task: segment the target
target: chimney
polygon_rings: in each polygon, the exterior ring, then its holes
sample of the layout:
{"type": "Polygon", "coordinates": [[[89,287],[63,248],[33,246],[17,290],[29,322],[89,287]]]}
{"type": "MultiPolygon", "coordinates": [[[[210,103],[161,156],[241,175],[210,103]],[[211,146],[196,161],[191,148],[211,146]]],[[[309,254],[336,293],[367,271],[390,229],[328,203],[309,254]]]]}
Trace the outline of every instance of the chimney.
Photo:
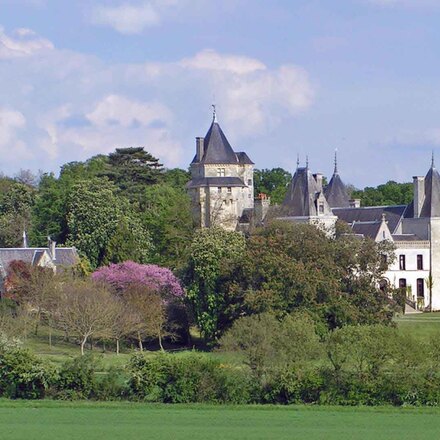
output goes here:
{"type": "Polygon", "coordinates": [[[52,261],[55,261],[56,259],[56,241],[52,240],[49,235],[48,240],[48,250],[50,255],[52,259],[52,261]]]}
{"type": "Polygon", "coordinates": [[[414,218],[419,218],[421,213],[422,208],[425,196],[425,192],[424,177],[418,176],[414,176],[413,179],[414,204],[414,218]]]}
{"type": "Polygon", "coordinates": [[[361,204],[361,199],[351,199],[350,201],[349,199],[349,204],[350,208],[360,208],[361,204]]]}
{"type": "Polygon", "coordinates": [[[22,247],[24,248],[28,248],[28,244],[26,231],[24,229],[23,234],[23,242],[22,247]]]}
{"type": "Polygon", "coordinates": [[[319,173],[315,173],[317,174],[313,174],[313,178],[314,177],[318,187],[319,191],[323,192],[323,184],[322,186],[323,178],[323,174],[319,173]]]}
{"type": "Polygon", "coordinates": [[[202,160],[204,152],[204,138],[202,137],[196,137],[196,161],[199,162],[202,160]]]}

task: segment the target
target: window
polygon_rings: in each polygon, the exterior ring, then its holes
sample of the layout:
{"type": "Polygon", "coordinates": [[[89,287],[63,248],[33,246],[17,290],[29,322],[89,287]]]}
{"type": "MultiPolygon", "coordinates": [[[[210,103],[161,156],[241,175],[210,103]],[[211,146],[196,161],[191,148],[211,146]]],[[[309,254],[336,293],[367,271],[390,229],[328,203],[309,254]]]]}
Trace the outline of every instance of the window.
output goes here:
{"type": "Polygon", "coordinates": [[[324,213],[324,205],[325,204],[321,203],[319,205],[319,213],[322,214],[324,213]]]}
{"type": "Polygon", "coordinates": [[[250,192],[248,195],[248,198],[251,198],[252,196],[252,194],[250,192]]]}
{"type": "Polygon", "coordinates": [[[406,270],[406,260],[405,255],[399,255],[399,270],[406,270]]]}
{"type": "Polygon", "coordinates": [[[217,177],[225,177],[225,168],[218,168],[217,171],[217,177]]]}
{"type": "Polygon", "coordinates": [[[227,191],[228,193],[232,193],[232,187],[227,187],[227,191]]]}
{"type": "Polygon", "coordinates": [[[407,283],[406,279],[402,278],[400,279],[399,280],[399,288],[402,289],[406,289],[407,285],[407,283]]]}
{"type": "Polygon", "coordinates": [[[221,193],[222,192],[222,188],[220,187],[217,188],[218,193],[221,193]]]}
{"type": "Polygon", "coordinates": [[[423,255],[417,255],[417,270],[423,270],[423,255]]]}
{"type": "Polygon", "coordinates": [[[248,186],[252,186],[252,179],[248,179],[248,186]]]}
{"type": "Polygon", "coordinates": [[[417,296],[420,297],[424,297],[424,279],[417,279],[417,296]]]}

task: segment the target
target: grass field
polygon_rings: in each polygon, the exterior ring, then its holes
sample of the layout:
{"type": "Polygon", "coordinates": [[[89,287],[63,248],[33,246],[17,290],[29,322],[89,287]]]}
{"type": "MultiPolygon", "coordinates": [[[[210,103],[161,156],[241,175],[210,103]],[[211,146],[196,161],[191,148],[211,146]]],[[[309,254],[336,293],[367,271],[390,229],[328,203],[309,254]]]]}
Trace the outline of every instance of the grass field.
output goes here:
{"type": "Polygon", "coordinates": [[[80,439],[95,440],[130,439],[203,440],[209,439],[246,440],[271,439],[282,440],[286,439],[328,440],[379,439],[419,440],[440,438],[440,409],[420,409],[320,407],[261,407],[243,406],[239,407],[164,405],[159,406],[124,403],[74,403],[45,401],[38,402],[0,401],[0,439],[5,440],[73,440],[80,439]]]}
{"type": "Polygon", "coordinates": [[[399,329],[403,332],[412,334],[416,337],[420,338],[423,340],[429,339],[432,336],[436,335],[440,335],[440,312],[435,312],[431,313],[411,314],[404,315],[395,319],[397,323],[399,329]]]}

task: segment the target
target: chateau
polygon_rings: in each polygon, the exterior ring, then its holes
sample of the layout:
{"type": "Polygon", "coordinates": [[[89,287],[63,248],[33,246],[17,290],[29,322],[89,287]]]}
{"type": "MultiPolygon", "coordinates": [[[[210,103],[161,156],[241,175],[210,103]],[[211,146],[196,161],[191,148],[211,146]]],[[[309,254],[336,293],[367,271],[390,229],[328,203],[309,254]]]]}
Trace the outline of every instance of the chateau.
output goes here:
{"type": "MultiPolygon", "coordinates": [[[[339,173],[336,157],[334,171],[329,184],[323,187],[323,175],[309,171],[308,163],[304,168],[298,165],[281,206],[277,210],[277,218],[288,221],[314,224],[331,233],[338,219],[348,224],[356,236],[370,238],[376,241],[388,240],[394,243],[396,250],[396,259],[384,276],[382,284],[407,289],[407,304],[418,310],[440,310],[440,173],[435,169],[434,158],[425,177],[417,176],[413,178],[414,198],[410,205],[362,207],[359,200],[351,200],[339,173]]],[[[203,228],[218,225],[230,230],[246,231],[252,225],[264,224],[271,200],[262,195],[254,199],[253,172],[254,164],[246,153],[234,151],[219,125],[214,111],[213,121],[205,137],[196,137],[196,153],[190,167],[192,177],[187,187],[192,201],[193,216],[198,226],[203,228]]]]}

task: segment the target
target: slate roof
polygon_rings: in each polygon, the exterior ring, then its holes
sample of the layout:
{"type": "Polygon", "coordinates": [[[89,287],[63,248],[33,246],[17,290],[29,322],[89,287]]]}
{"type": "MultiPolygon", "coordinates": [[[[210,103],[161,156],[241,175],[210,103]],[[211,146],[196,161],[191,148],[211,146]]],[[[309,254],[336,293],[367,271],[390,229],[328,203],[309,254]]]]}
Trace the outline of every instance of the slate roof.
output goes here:
{"type": "MultiPolygon", "coordinates": [[[[200,163],[207,164],[238,164],[239,160],[236,155],[216,120],[214,120],[211,125],[204,139],[204,153],[200,163]]],[[[195,156],[192,163],[196,163],[196,156],[195,156]]]]}
{"type": "MultiPolygon", "coordinates": [[[[15,260],[22,261],[29,264],[37,265],[43,256],[45,252],[49,252],[48,248],[0,248],[0,268],[3,275],[4,276],[10,263],[15,260]]],[[[52,262],[57,266],[70,266],[76,264],[79,258],[78,254],[75,248],[57,248],[55,253],[56,259],[52,262]]]]}
{"type": "Polygon", "coordinates": [[[187,188],[204,187],[204,186],[213,187],[246,187],[245,183],[241,179],[237,177],[206,177],[204,178],[195,178],[187,183],[187,188]]]}
{"type": "Polygon", "coordinates": [[[382,221],[370,221],[366,222],[357,222],[353,223],[352,228],[353,232],[356,234],[363,235],[364,237],[368,237],[374,240],[377,237],[382,221]]]}
{"type": "Polygon", "coordinates": [[[381,221],[383,213],[385,214],[389,229],[392,234],[395,231],[408,206],[406,205],[399,205],[395,206],[362,207],[358,208],[333,208],[332,210],[334,214],[340,219],[351,225],[354,222],[372,222],[381,221]]]}
{"type": "Polygon", "coordinates": [[[416,235],[414,234],[395,234],[393,235],[392,236],[393,240],[397,242],[404,241],[418,241],[422,240],[416,235]]]}
{"type": "MultiPolygon", "coordinates": [[[[317,199],[322,192],[312,174],[307,167],[297,169],[288,188],[285,198],[282,204],[282,210],[283,216],[296,217],[306,217],[318,215],[316,203],[317,199]]],[[[325,212],[329,211],[328,204],[325,208],[325,212]]]]}
{"type": "Polygon", "coordinates": [[[331,208],[342,207],[350,207],[349,197],[345,186],[337,172],[335,172],[332,177],[329,183],[324,190],[324,193],[328,203],[331,208]]]}
{"type": "Polygon", "coordinates": [[[430,169],[425,177],[425,197],[423,205],[421,210],[420,217],[440,217],[440,176],[433,163],[430,169]]]}
{"type": "Polygon", "coordinates": [[[236,155],[239,163],[242,164],[247,165],[245,164],[251,165],[255,164],[254,163],[245,152],[237,152],[236,155]]]}

